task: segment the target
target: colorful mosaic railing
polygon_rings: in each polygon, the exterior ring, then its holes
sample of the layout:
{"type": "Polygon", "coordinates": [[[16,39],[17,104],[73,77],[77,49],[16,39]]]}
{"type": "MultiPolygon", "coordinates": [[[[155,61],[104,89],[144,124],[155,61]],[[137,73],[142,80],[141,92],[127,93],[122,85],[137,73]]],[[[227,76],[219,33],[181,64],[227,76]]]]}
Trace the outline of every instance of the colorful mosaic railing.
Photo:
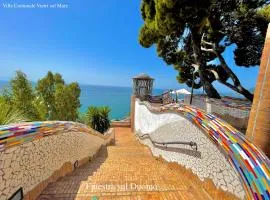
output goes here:
{"type": "Polygon", "coordinates": [[[211,114],[208,114],[201,110],[197,108],[191,106],[180,104],[182,105],[175,104],[165,105],[167,106],[155,107],[151,106],[148,102],[144,102],[148,109],[154,112],[160,112],[173,111],[179,113],[202,129],[208,134],[209,138],[215,142],[222,149],[224,154],[228,159],[229,163],[236,169],[240,176],[245,190],[247,199],[270,199],[270,161],[268,157],[259,149],[256,146],[246,139],[244,135],[226,122],[215,116],[211,114]]]}
{"type": "Polygon", "coordinates": [[[0,151],[2,151],[10,147],[39,139],[44,137],[69,131],[72,131],[77,133],[82,132],[90,133],[103,138],[107,138],[96,131],[83,124],[78,123],[74,122],[60,121],[45,121],[43,122],[29,122],[17,124],[8,125],[4,125],[0,126],[0,151]]]}

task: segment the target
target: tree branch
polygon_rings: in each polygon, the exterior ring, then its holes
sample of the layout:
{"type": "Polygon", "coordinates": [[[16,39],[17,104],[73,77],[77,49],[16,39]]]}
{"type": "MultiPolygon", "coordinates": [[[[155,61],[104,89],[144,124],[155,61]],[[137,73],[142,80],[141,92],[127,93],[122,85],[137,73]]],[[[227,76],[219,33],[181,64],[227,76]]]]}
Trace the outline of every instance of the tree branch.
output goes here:
{"type": "MultiPolygon", "coordinates": [[[[221,64],[221,66],[233,81],[234,85],[231,84],[226,82],[223,82],[218,79],[216,79],[233,90],[243,95],[248,99],[251,101],[253,101],[253,93],[252,95],[249,91],[242,87],[242,86],[238,78],[231,69],[230,69],[225,60],[221,54],[216,48],[218,45],[204,40],[205,36],[205,32],[202,36],[201,40],[201,50],[204,51],[214,53],[219,60],[221,64]],[[213,48],[206,48],[202,46],[204,44],[211,46],[213,48]]],[[[215,71],[210,71],[214,74],[215,78],[218,74],[215,71]]]]}
{"type": "Polygon", "coordinates": [[[207,41],[203,38],[205,38],[205,33],[203,33],[201,40],[201,50],[203,51],[210,52],[216,54],[215,48],[215,44],[207,41]],[[202,47],[204,46],[202,45],[207,45],[211,47],[211,48],[202,47]]]}
{"type": "Polygon", "coordinates": [[[214,53],[216,52],[212,49],[208,49],[201,46],[201,50],[204,51],[214,53]]]}
{"type": "Polygon", "coordinates": [[[209,42],[205,40],[204,41],[205,34],[204,32],[201,39],[201,43],[204,44],[211,46],[213,48],[214,47],[214,43],[209,42]]]}
{"type": "Polygon", "coordinates": [[[194,69],[193,74],[197,72],[198,72],[199,68],[199,65],[195,64],[191,64],[191,65],[194,69]]]}
{"type": "Polygon", "coordinates": [[[207,69],[209,70],[207,71],[211,71],[209,72],[213,73],[214,76],[216,80],[220,80],[219,74],[214,70],[207,69]]]}
{"type": "Polygon", "coordinates": [[[198,72],[201,82],[203,85],[203,87],[206,92],[208,97],[213,98],[221,98],[218,92],[217,91],[209,81],[208,81],[203,72],[206,65],[206,63],[203,59],[203,57],[201,51],[201,38],[200,34],[194,34],[199,32],[198,31],[197,28],[193,28],[192,30],[191,28],[191,36],[193,52],[195,56],[194,57],[195,63],[199,66],[198,68],[198,72]]]}

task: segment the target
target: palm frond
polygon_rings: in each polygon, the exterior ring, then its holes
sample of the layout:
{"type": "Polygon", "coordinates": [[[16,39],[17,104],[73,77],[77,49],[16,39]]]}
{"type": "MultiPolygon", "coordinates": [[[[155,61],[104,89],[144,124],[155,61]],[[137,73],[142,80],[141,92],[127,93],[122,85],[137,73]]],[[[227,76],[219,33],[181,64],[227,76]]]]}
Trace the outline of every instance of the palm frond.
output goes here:
{"type": "Polygon", "coordinates": [[[10,124],[13,123],[17,123],[21,122],[28,121],[28,119],[23,112],[17,109],[15,109],[9,104],[3,100],[0,100],[0,125],[10,124]]]}
{"type": "Polygon", "coordinates": [[[106,106],[104,107],[96,107],[90,106],[87,111],[85,119],[86,124],[87,124],[93,128],[94,129],[102,133],[103,133],[108,130],[109,126],[110,128],[110,123],[109,116],[110,108],[106,106]]]}

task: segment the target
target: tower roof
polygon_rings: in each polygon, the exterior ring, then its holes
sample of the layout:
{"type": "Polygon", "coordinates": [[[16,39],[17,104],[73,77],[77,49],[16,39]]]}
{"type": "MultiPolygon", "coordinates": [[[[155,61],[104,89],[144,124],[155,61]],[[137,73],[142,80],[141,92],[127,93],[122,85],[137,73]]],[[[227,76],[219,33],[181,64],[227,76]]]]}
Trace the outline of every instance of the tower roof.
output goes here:
{"type": "Polygon", "coordinates": [[[148,80],[146,79],[153,80],[153,78],[152,78],[148,75],[144,73],[138,75],[132,78],[135,79],[143,79],[148,80]]]}

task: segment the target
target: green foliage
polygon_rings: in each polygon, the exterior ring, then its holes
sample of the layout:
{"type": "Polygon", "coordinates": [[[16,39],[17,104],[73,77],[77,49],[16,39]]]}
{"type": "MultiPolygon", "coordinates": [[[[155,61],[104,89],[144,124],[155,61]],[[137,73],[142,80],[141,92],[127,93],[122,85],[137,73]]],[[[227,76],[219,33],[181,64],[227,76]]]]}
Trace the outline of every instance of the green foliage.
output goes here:
{"type": "Polygon", "coordinates": [[[40,114],[44,119],[51,120],[60,120],[73,121],[77,120],[78,116],[78,110],[81,105],[79,99],[81,90],[78,83],[65,84],[65,83],[61,75],[57,73],[53,74],[52,72],[48,72],[48,74],[43,78],[39,80],[36,88],[39,99],[37,103],[40,107],[40,114]]]}
{"type": "Polygon", "coordinates": [[[257,11],[257,14],[268,21],[270,21],[270,5],[268,5],[262,8],[257,11]]]}
{"type": "Polygon", "coordinates": [[[26,74],[20,71],[17,71],[15,77],[10,81],[11,87],[11,94],[9,94],[5,95],[6,99],[9,99],[16,112],[19,111],[21,112],[31,120],[35,120],[39,119],[38,111],[37,110],[33,103],[35,96],[30,82],[27,78],[26,74]]]}
{"type": "Polygon", "coordinates": [[[85,124],[87,124],[87,118],[86,113],[84,113],[80,112],[79,114],[79,118],[78,116],[77,122],[85,124]]]}
{"type": "Polygon", "coordinates": [[[42,107],[41,116],[43,116],[43,119],[53,120],[57,118],[56,108],[55,103],[55,95],[56,85],[59,84],[64,84],[64,80],[62,78],[60,74],[55,74],[55,75],[51,72],[49,71],[46,76],[38,81],[36,88],[37,93],[39,100],[38,104],[42,107]]]}
{"type": "Polygon", "coordinates": [[[21,122],[28,121],[28,119],[22,111],[18,109],[13,107],[10,103],[11,102],[6,101],[6,100],[2,95],[0,98],[0,125],[10,124],[13,123],[17,123],[21,122]]]}
{"type": "Polygon", "coordinates": [[[109,114],[110,110],[109,107],[89,107],[87,113],[79,114],[78,110],[81,105],[79,100],[81,91],[78,83],[74,82],[66,85],[61,75],[57,73],[48,72],[46,76],[38,81],[36,88],[36,90],[33,90],[30,82],[22,71],[17,71],[15,77],[10,82],[11,87],[10,90],[6,87],[0,96],[0,124],[6,124],[37,120],[53,120],[74,121],[78,121],[89,125],[96,130],[103,133],[109,129],[110,125],[109,114]]]}
{"type": "Polygon", "coordinates": [[[110,108],[106,106],[104,107],[97,107],[90,106],[88,109],[84,118],[86,124],[90,126],[94,129],[102,133],[106,132],[110,126],[110,122],[109,117],[110,108]]]}
{"type": "Polygon", "coordinates": [[[171,0],[142,0],[141,7],[141,12],[144,23],[140,31],[139,37],[139,41],[142,46],[148,48],[155,44],[157,48],[157,54],[169,65],[173,65],[175,69],[179,72],[177,79],[180,83],[185,83],[190,87],[199,88],[203,86],[209,97],[219,98],[219,95],[211,83],[217,81],[244,95],[248,99],[252,100],[252,96],[247,90],[243,88],[237,77],[229,67],[223,57],[222,54],[229,45],[235,44],[234,58],[237,65],[241,66],[250,67],[259,64],[265,37],[267,26],[270,20],[269,15],[269,7],[266,0],[255,0],[251,1],[245,0],[205,0],[201,1],[171,0]],[[220,61],[213,64],[208,63],[213,60],[220,61]],[[228,82],[231,77],[233,84],[228,82]],[[198,68],[195,72],[194,64],[198,68]]]}
{"type": "Polygon", "coordinates": [[[77,121],[79,116],[78,110],[81,105],[79,99],[81,90],[78,84],[74,82],[66,85],[61,75],[57,73],[55,74],[49,72],[45,77],[38,81],[36,88],[36,90],[33,89],[29,80],[27,80],[27,76],[21,71],[17,71],[14,78],[10,82],[10,89],[6,88],[3,91],[0,96],[0,104],[1,108],[0,113],[0,123],[4,124],[23,121],[52,120],[77,121]]]}
{"type": "Polygon", "coordinates": [[[80,107],[80,103],[79,99],[80,95],[80,89],[78,84],[76,83],[72,83],[68,85],[58,84],[57,84],[55,92],[55,102],[56,118],[61,120],[72,121],[76,121],[78,117],[78,108],[80,107]]]}

